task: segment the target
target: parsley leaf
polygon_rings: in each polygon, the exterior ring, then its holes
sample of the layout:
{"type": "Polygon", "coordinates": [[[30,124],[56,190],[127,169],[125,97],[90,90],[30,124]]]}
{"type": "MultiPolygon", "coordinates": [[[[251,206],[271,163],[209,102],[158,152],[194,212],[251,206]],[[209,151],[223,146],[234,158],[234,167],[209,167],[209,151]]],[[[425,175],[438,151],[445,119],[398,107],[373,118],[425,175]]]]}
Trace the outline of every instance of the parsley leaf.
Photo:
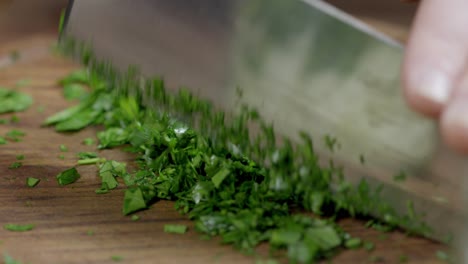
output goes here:
{"type": "Polygon", "coordinates": [[[5,253],[4,254],[4,264],[22,264],[21,262],[14,259],[9,255],[5,253]]]}
{"type": "Polygon", "coordinates": [[[85,87],[83,85],[76,83],[69,83],[64,85],[63,90],[64,97],[68,100],[73,100],[83,98],[86,94],[87,96],[87,91],[85,87]]]}
{"type": "Polygon", "coordinates": [[[164,232],[168,233],[183,234],[187,232],[188,228],[186,225],[167,224],[166,224],[164,226],[164,232]]]}
{"type": "Polygon", "coordinates": [[[14,224],[8,223],[10,224],[6,224],[3,226],[5,230],[16,232],[20,232],[29,231],[33,229],[34,229],[35,225],[31,224],[14,224]]]}
{"type": "Polygon", "coordinates": [[[5,113],[13,112],[17,112],[25,110],[29,108],[33,102],[33,100],[30,96],[20,92],[6,89],[4,88],[0,88],[0,101],[2,102],[0,105],[0,114],[5,113]]]}
{"type": "Polygon", "coordinates": [[[111,260],[115,262],[119,262],[123,260],[123,257],[121,256],[113,255],[115,256],[111,256],[111,260]]]}
{"type": "Polygon", "coordinates": [[[140,188],[136,187],[132,187],[134,188],[130,188],[125,191],[123,207],[123,214],[126,215],[130,214],[137,211],[147,208],[146,202],[145,201],[143,197],[143,194],[140,188]]]}
{"type": "Polygon", "coordinates": [[[89,146],[94,144],[94,139],[90,138],[85,138],[82,143],[85,145],[89,146]]]}
{"type": "Polygon", "coordinates": [[[13,162],[9,167],[9,169],[15,169],[19,168],[23,165],[22,162],[13,162]]]}
{"type": "Polygon", "coordinates": [[[62,186],[70,184],[76,182],[80,177],[80,175],[74,166],[71,168],[66,170],[59,173],[56,177],[58,184],[62,186]]]}
{"type": "Polygon", "coordinates": [[[68,148],[63,144],[62,143],[59,147],[60,151],[63,152],[67,152],[68,150],[68,148]]]}
{"type": "Polygon", "coordinates": [[[97,158],[98,156],[98,154],[94,152],[79,152],[77,155],[77,156],[80,160],[84,159],[88,159],[97,158]]]}
{"type": "Polygon", "coordinates": [[[27,186],[32,188],[33,187],[37,186],[37,185],[40,181],[40,179],[32,177],[28,177],[26,180],[26,182],[27,186]]]}

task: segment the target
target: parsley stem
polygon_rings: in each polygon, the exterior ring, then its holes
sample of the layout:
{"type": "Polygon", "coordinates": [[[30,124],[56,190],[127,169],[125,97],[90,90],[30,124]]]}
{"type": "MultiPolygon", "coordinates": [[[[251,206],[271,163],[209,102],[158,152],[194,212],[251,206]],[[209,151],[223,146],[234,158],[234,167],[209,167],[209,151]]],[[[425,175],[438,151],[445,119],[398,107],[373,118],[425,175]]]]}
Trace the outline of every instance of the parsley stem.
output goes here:
{"type": "Polygon", "coordinates": [[[77,163],[79,165],[89,165],[98,163],[102,163],[106,161],[106,159],[104,158],[89,158],[91,159],[86,159],[78,160],[77,163]]]}

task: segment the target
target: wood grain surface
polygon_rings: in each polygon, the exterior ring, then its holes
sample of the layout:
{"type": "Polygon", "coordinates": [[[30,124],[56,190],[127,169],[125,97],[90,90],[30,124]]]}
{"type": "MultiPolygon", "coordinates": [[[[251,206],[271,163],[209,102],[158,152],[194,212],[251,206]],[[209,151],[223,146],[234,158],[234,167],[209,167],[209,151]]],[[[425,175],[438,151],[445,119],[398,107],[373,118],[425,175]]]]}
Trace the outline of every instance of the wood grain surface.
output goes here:
{"type": "MultiPolygon", "coordinates": [[[[162,201],[155,204],[148,210],[138,213],[141,218],[138,222],[122,216],[121,209],[123,198],[123,190],[119,189],[104,195],[98,195],[94,192],[100,185],[95,166],[78,167],[82,177],[74,184],[60,188],[55,179],[57,173],[75,164],[77,151],[95,151],[94,146],[86,146],[80,143],[85,137],[94,137],[98,128],[90,128],[78,133],[60,134],[49,128],[40,127],[44,118],[72,104],[64,99],[56,80],[79,66],[66,59],[54,55],[48,51],[55,39],[55,23],[45,22],[43,26],[30,31],[14,32],[9,39],[4,33],[0,45],[0,86],[14,87],[19,80],[29,80],[29,84],[18,89],[33,96],[34,104],[29,110],[16,114],[21,120],[16,124],[0,125],[0,136],[12,129],[20,129],[28,133],[21,142],[13,142],[0,146],[0,226],[9,223],[33,223],[37,228],[28,232],[13,232],[0,229],[0,254],[6,252],[14,258],[31,264],[44,263],[114,263],[111,256],[122,256],[122,263],[255,263],[255,256],[246,256],[227,246],[221,246],[217,240],[201,241],[198,234],[191,228],[185,236],[163,233],[163,226],[167,223],[182,223],[191,226],[190,222],[174,210],[172,202],[162,201]],[[26,155],[22,167],[15,169],[8,168],[18,154],[26,155]],[[7,54],[13,50],[19,50],[24,56],[16,63],[11,63],[7,54]],[[41,178],[41,182],[34,188],[27,187],[25,181],[27,177],[41,178]],[[60,152],[59,144],[66,144],[69,152],[60,152]],[[65,159],[60,159],[58,155],[64,155],[65,159]],[[44,108],[43,113],[37,108],[44,108]],[[89,230],[95,234],[88,235],[89,230]]],[[[406,257],[409,263],[440,263],[435,256],[436,251],[445,248],[440,244],[420,238],[408,237],[400,232],[384,234],[364,227],[364,222],[345,218],[340,224],[351,234],[376,243],[376,249],[370,253],[363,250],[350,250],[339,253],[332,263],[398,263],[406,257]]],[[[131,163],[133,156],[118,150],[102,151],[101,156],[131,163]]],[[[396,32],[407,32],[407,25],[385,22],[385,26],[396,32]]],[[[58,10],[64,2],[44,1],[47,10],[58,10]]],[[[259,254],[267,255],[267,246],[260,246],[259,254]]],[[[11,118],[10,113],[0,118],[11,118]]],[[[11,33],[15,30],[8,28],[11,33]]]]}

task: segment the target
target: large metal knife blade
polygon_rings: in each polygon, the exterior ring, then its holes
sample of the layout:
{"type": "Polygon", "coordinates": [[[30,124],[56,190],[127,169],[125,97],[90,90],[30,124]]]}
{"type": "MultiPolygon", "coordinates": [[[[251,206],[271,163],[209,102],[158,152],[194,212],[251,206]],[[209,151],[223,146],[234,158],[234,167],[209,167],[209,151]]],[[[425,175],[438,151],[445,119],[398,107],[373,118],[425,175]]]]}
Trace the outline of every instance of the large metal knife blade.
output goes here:
{"type": "Polygon", "coordinates": [[[436,123],[413,112],[405,105],[400,89],[399,72],[403,46],[346,14],[319,0],[286,1],[282,0],[139,0],[82,0],[74,2],[69,10],[65,33],[83,41],[91,42],[97,56],[124,70],[130,65],[137,65],[144,75],[162,75],[170,88],[187,87],[200,97],[209,99],[227,111],[233,110],[237,86],[243,90],[243,100],[275,124],[276,129],[283,135],[296,139],[300,130],[309,132],[316,140],[318,150],[324,159],[332,158],[344,167],[349,180],[356,181],[364,176],[374,183],[385,183],[385,198],[400,210],[405,211],[408,200],[413,201],[416,210],[426,213],[426,222],[436,230],[434,237],[440,239],[449,233],[460,233],[464,219],[463,186],[460,182],[467,173],[468,163],[465,158],[450,151],[440,141],[436,123]],[[318,144],[326,133],[339,139],[341,148],[332,154],[324,144],[318,144]],[[401,171],[405,171],[408,177],[404,183],[395,182],[393,176],[401,171]]]}

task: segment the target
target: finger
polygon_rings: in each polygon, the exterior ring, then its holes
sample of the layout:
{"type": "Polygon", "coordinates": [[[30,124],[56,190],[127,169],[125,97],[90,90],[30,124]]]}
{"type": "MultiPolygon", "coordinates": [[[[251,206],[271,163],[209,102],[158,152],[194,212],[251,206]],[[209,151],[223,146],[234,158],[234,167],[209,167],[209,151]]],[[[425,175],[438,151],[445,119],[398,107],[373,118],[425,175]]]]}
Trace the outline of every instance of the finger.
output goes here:
{"type": "Polygon", "coordinates": [[[468,69],[465,69],[465,73],[458,83],[447,106],[443,111],[440,122],[442,136],[447,144],[454,149],[463,153],[468,153],[468,69]]]}
{"type": "Polygon", "coordinates": [[[468,8],[468,0],[426,0],[422,2],[415,20],[412,31],[406,50],[402,73],[405,98],[411,107],[424,114],[433,117],[438,117],[441,111],[448,101],[455,83],[465,64],[468,51],[468,16],[466,12],[468,8]]]}

